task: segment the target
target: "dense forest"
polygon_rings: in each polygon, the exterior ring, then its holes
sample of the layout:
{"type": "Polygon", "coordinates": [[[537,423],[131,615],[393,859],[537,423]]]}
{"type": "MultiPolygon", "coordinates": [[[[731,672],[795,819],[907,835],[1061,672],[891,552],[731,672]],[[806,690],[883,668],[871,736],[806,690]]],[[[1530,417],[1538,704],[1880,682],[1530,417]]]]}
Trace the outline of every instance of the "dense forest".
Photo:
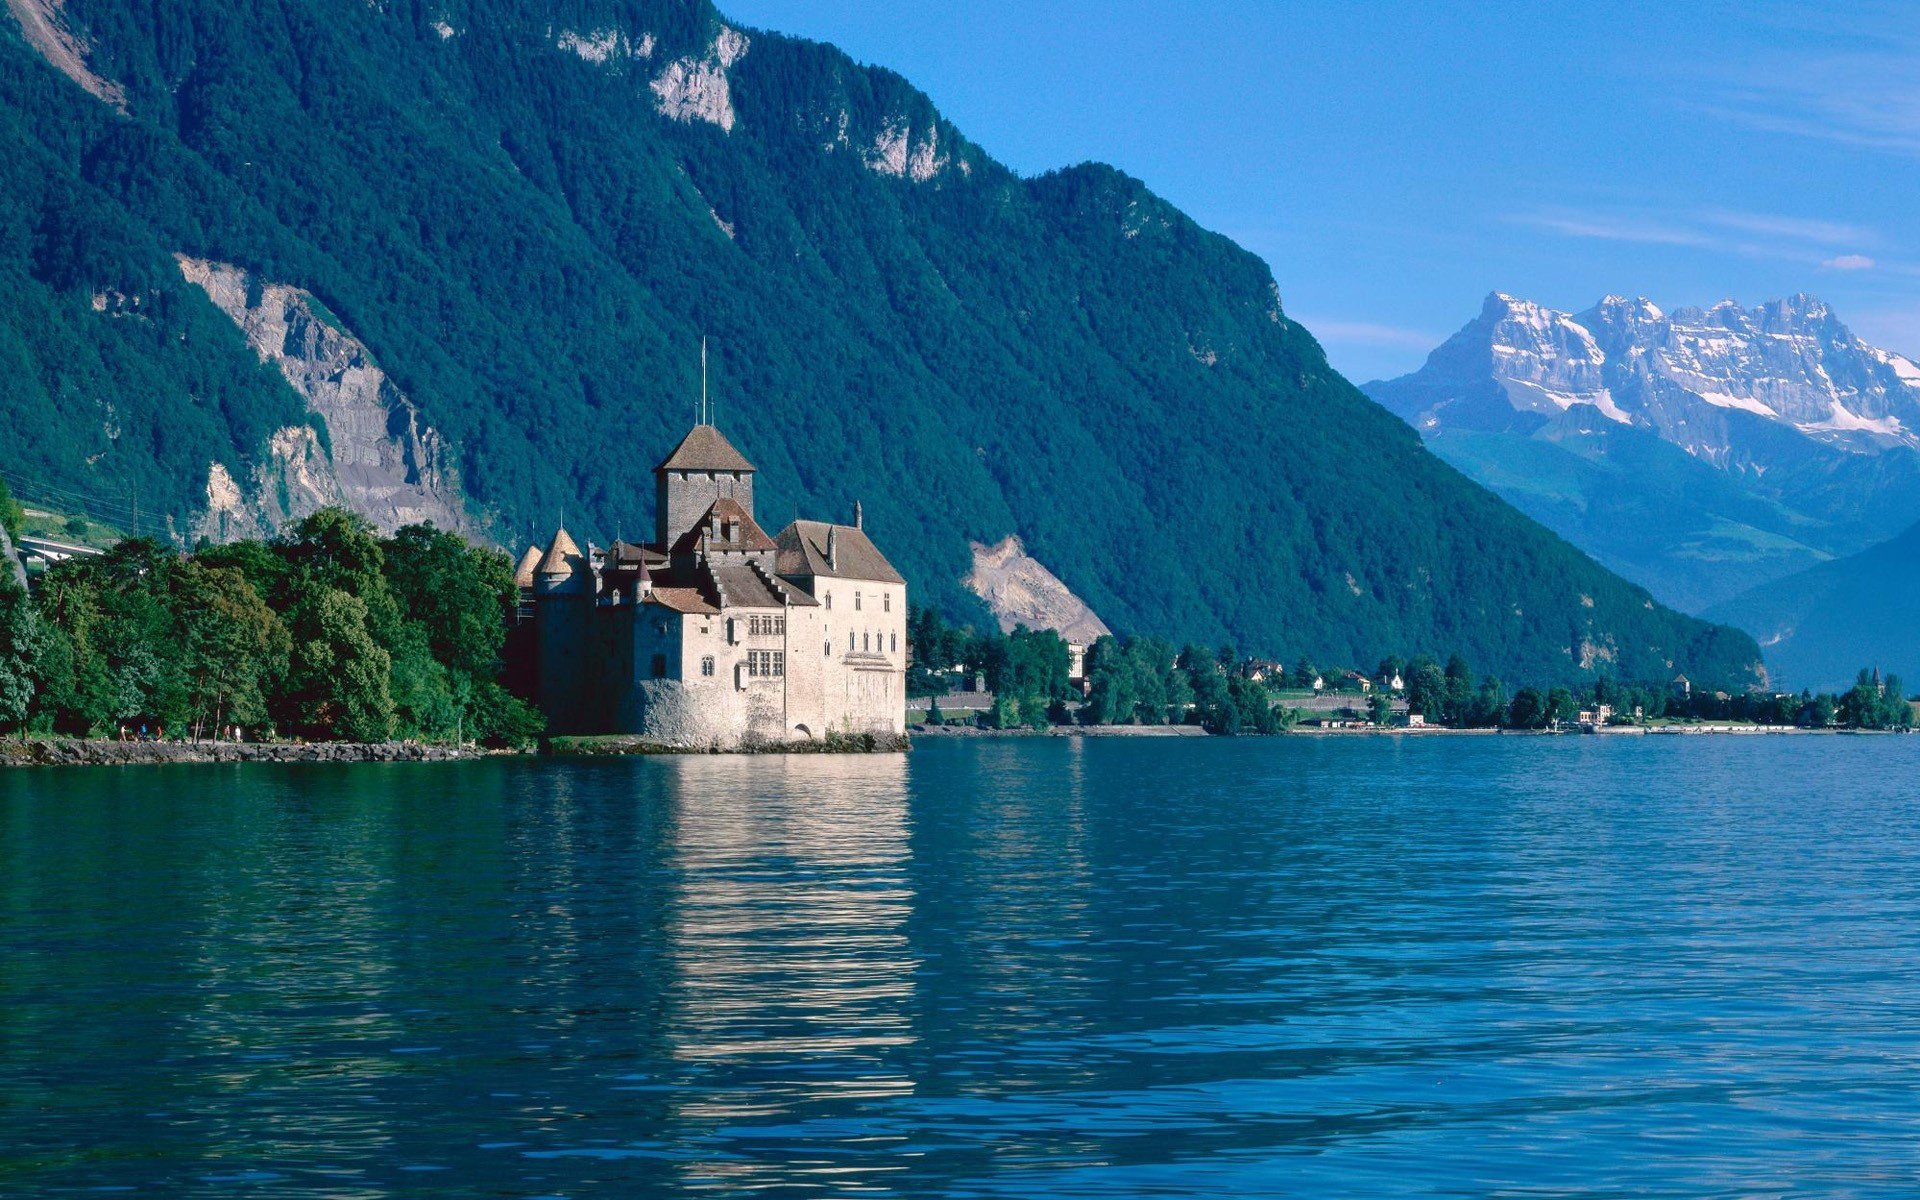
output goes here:
{"type": "Polygon", "coordinates": [[[149,539],[127,539],[100,557],[75,558],[51,566],[27,594],[8,576],[0,576],[0,728],[89,736],[205,738],[243,736],[382,742],[395,738],[519,746],[539,735],[542,719],[503,685],[505,646],[518,595],[506,556],[427,526],[410,526],[383,540],[357,515],[328,508],[298,523],[272,542],[238,542],[188,555],[149,539]]]}
{"type": "Polygon", "coordinates": [[[701,334],[714,337],[719,419],[762,472],[762,512],[772,523],[866,506],[868,526],[921,596],[956,613],[980,614],[965,589],[969,543],[1014,534],[1114,626],[1141,635],[1363,662],[1391,649],[1463,653],[1513,678],[1693,677],[1754,684],[1759,654],[1748,636],[1673,614],[1456,473],[1331,369],[1310,333],[1286,317],[1269,267],[1111,168],[1088,164],[1029,179],[1004,170],[894,73],[859,66],[831,47],[754,31],[734,36],[704,0],[393,0],[387,3],[67,0],[61,17],[90,47],[89,67],[124,95],[124,114],[55,72],[8,24],[0,34],[0,115],[12,151],[0,168],[0,431],[14,478],[115,499],[176,535],[204,501],[210,462],[245,480],[271,430],[310,419],[297,398],[173,266],[174,253],[242,265],[262,279],[304,287],[361,340],[455,447],[463,488],[508,544],[543,538],[560,518],[602,541],[647,523],[648,470],[690,418],[701,334]]]}

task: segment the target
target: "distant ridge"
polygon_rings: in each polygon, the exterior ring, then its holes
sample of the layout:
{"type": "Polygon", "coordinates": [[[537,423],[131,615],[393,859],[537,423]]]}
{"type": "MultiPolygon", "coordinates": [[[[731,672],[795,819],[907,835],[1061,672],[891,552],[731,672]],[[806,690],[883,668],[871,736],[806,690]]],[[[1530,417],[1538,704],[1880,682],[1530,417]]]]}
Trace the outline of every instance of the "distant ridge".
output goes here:
{"type": "Polygon", "coordinates": [[[1694,612],[1761,583],[1864,548],[1920,519],[1920,365],[1862,341],[1819,299],[1801,294],[1748,309],[1732,301],[1666,312],[1649,299],[1612,295],[1577,315],[1495,292],[1477,315],[1409,376],[1367,384],[1365,391],[1418,429],[1431,448],[1597,558],[1677,606],[1694,612]]]}

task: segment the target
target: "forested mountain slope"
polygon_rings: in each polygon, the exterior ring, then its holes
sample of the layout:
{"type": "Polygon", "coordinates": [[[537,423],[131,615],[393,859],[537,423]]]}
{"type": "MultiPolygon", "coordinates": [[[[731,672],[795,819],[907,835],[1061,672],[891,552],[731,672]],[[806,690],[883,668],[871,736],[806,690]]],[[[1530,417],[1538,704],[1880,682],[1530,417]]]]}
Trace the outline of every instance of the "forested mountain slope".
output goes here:
{"type": "Polygon", "coordinates": [[[1750,682],[1757,652],[1748,638],[1668,612],[1427,454],[1414,434],[1333,372],[1309,333],[1286,318],[1267,266],[1112,169],[1091,164],[1025,180],[997,165],[896,74],[857,65],[831,47],[733,27],[695,0],[255,0],[68,0],[54,15],[85,55],[84,89],[10,27],[0,38],[0,103],[13,153],[0,166],[0,270],[0,416],[16,477],[109,495],[134,493],[184,532],[202,519],[213,463],[244,487],[287,492],[289,428],[317,426],[308,444],[340,436],[284,380],[312,379],[314,364],[262,363],[237,329],[180,275],[176,254],[212,273],[230,265],[364,351],[398,413],[419,412],[467,504],[504,542],[521,543],[564,521],[601,541],[648,526],[651,466],[691,419],[700,335],[714,338],[719,422],[761,469],[764,523],[848,512],[854,500],[921,597],[963,611],[970,540],[992,545],[1011,533],[1117,629],[1358,663],[1390,651],[1454,651],[1512,678],[1692,676],[1750,682]]]}
{"type": "Polygon", "coordinates": [[[1792,688],[1839,688],[1851,683],[1860,667],[1872,666],[1909,680],[1920,677],[1920,524],[1884,543],[1756,588],[1709,611],[1710,616],[1748,630],[1761,640],[1780,683],[1792,688]]]}

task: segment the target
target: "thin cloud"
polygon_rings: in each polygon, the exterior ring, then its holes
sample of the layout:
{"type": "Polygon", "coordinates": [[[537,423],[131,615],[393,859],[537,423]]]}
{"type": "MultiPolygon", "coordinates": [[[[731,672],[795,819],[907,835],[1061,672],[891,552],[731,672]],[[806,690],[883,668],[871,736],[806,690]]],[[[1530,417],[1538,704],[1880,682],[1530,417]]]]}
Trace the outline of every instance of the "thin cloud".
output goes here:
{"type": "Polygon", "coordinates": [[[1688,212],[1651,214],[1636,210],[1601,212],[1558,208],[1517,215],[1510,220],[1569,237],[1705,250],[1742,256],[1823,265],[1845,270],[1867,269],[1878,264],[1859,250],[1881,241],[1874,230],[1840,221],[1716,208],[1688,212]]]}
{"type": "Polygon", "coordinates": [[[1445,340],[1444,335],[1435,335],[1426,331],[1362,321],[1323,320],[1308,316],[1295,316],[1295,320],[1322,341],[1348,344],[1418,350],[1430,350],[1445,340]]]}
{"type": "Polygon", "coordinates": [[[1719,209],[1704,210],[1699,216],[1702,221],[1729,230],[1827,246],[1856,246],[1873,244],[1879,239],[1874,232],[1859,226],[1841,222],[1719,209]]]}
{"type": "Polygon", "coordinates": [[[1701,233],[1658,221],[1629,216],[1573,212],[1559,210],[1521,215],[1515,218],[1522,223],[1573,237],[1659,245],[1709,247],[1714,244],[1713,239],[1701,233]]]}
{"type": "MultiPolygon", "coordinates": [[[[1713,101],[1696,106],[1708,114],[1751,129],[1920,158],[1920,44],[1880,38],[1881,48],[1769,56],[1746,63],[1723,76],[1724,86],[1712,90],[1713,101]]],[[[1688,71],[1686,93],[1697,94],[1698,74],[1688,71]]]]}

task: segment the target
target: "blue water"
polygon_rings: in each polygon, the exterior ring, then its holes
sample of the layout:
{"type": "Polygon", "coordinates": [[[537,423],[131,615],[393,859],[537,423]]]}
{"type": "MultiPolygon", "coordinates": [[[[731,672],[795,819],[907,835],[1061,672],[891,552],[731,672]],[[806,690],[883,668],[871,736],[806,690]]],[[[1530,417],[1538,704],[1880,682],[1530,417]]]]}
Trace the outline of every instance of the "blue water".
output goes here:
{"type": "Polygon", "coordinates": [[[1912,1196],[1920,1192],[1920,738],[1618,739],[941,740],[903,757],[687,758],[612,762],[0,772],[0,1195],[471,1196],[1912,1196]]]}

